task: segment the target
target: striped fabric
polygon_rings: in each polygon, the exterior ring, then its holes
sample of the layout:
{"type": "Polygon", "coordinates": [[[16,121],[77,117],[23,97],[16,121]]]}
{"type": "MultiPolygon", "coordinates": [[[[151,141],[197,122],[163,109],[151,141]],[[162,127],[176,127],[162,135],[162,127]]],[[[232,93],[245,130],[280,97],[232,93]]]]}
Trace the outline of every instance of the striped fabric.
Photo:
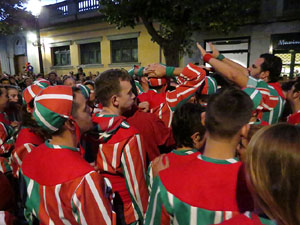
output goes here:
{"type": "Polygon", "coordinates": [[[14,131],[12,127],[1,122],[0,123],[0,155],[3,154],[8,153],[12,147],[14,143],[14,139],[13,134],[14,131]]]}
{"type": "Polygon", "coordinates": [[[162,103],[158,106],[150,110],[152,113],[156,114],[159,118],[163,120],[163,121],[167,127],[171,127],[171,125],[173,114],[176,108],[188,101],[194,94],[204,81],[206,76],[206,72],[201,68],[194,65],[191,63],[185,67],[180,76],[184,82],[176,87],[176,89],[172,91],[167,91],[166,96],[166,101],[162,103]]]}
{"type": "Polygon", "coordinates": [[[249,77],[247,87],[244,91],[248,94],[253,101],[255,108],[259,113],[258,118],[265,122],[269,124],[273,124],[277,123],[283,111],[283,106],[284,108],[285,101],[279,94],[275,89],[275,88],[264,81],[262,80],[258,80],[252,77],[249,77]]]}
{"type": "MultiPolygon", "coordinates": [[[[173,150],[172,152],[158,156],[159,157],[168,157],[169,161],[169,168],[173,166],[180,166],[180,164],[188,162],[190,160],[196,158],[199,153],[199,151],[195,149],[189,149],[187,150],[173,150]],[[188,156],[190,157],[185,157],[188,156]]],[[[152,162],[151,162],[148,167],[146,179],[149,193],[151,193],[151,191],[153,183],[153,176],[152,169],[153,171],[153,166],[152,162]]]]}
{"type": "MultiPolygon", "coordinates": [[[[236,199],[238,191],[237,188],[237,178],[239,175],[239,171],[241,164],[237,159],[217,160],[198,155],[197,158],[183,165],[174,167],[161,171],[158,176],[154,180],[148,208],[145,218],[145,225],[167,224],[194,225],[198,225],[217,224],[229,219],[236,215],[240,214],[239,206],[236,199]]],[[[245,190],[246,184],[242,182],[241,188],[245,190]]],[[[251,205],[250,201],[245,201],[244,204],[246,203],[251,205]]]]}
{"type": "Polygon", "coordinates": [[[142,222],[144,213],[146,212],[148,201],[148,193],[145,178],[146,177],[145,172],[146,168],[145,161],[146,157],[143,148],[143,142],[140,136],[135,129],[131,127],[125,122],[123,117],[108,115],[97,114],[93,116],[93,122],[97,124],[100,137],[100,143],[97,158],[97,162],[96,164],[101,173],[109,179],[112,184],[113,191],[119,192],[124,203],[124,214],[126,223],[129,224],[138,221],[142,222]],[[125,179],[126,188],[125,192],[120,186],[120,182],[122,184],[122,179],[125,179]],[[126,203],[128,198],[129,198],[128,204],[126,203]]]}
{"type": "Polygon", "coordinates": [[[41,79],[34,81],[34,83],[26,88],[23,92],[23,102],[24,104],[28,104],[38,95],[40,91],[49,86],[50,86],[50,82],[44,79],[41,79]]]}
{"type": "Polygon", "coordinates": [[[276,225],[276,222],[262,217],[259,217],[253,213],[247,212],[243,213],[245,214],[240,214],[236,216],[231,219],[225,221],[219,224],[226,225],[235,225],[239,224],[248,225],[276,225]]]}
{"type": "Polygon", "coordinates": [[[76,87],[80,88],[81,92],[86,99],[89,99],[90,95],[90,89],[85,85],[80,84],[76,84],[76,87]]]}
{"type": "Polygon", "coordinates": [[[72,88],[68,86],[50,86],[40,92],[38,96],[35,97],[34,102],[34,110],[33,115],[38,125],[50,133],[53,133],[59,129],[71,115],[72,106],[73,102],[73,97],[72,88]]]}
{"type": "Polygon", "coordinates": [[[167,79],[164,77],[160,78],[156,78],[152,77],[153,78],[148,78],[149,82],[149,85],[152,87],[157,87],[162,86],[167,84],[167,79]]]}
{"type": "Polygon", "coordinates": [[[5,173],[13,171],[13,163],[10,157],[9,158],[3,157],[0,156],[0,172],[5,173]]]}
{"type": "Polygon", "coordinates": [[[79,149],[74,149],[63,146],[55,145],[50,145],[47,141],[45,145],[41,145],[32,152],[26,157],[20,170],[22,198],[25,203],[25,216],[30,225],[37,221],[41,224],[53,224],[57,225],[62,224],[112,224],[111,215],[111,210],[109,202],[105,195],[105,185],[103,177],[92,169],[85,170],[90,167],[81,157],[79,153],[79,149]],[[61,164],[61,168],[54,167],[49,163],[53,163],[52,159],[55,159],[55,155],[60,162],[67,161],[61,164]],[[50,161],[38,162],[35,156],[48,156],[50,161]],[[69,175],[62,177],[59,171],[69,175]],[[49,174],[55,174],[57,170],[57,178],[49,174]],[[49,177],[45,177],[47,173],[49,177]],[[74,162],[74,167],[71,166],[74,162]],[[45,170],[42,172],[39,170],[45,170]]]}
{"type": "Polygon", "coordinates": [[[34,148],[35,147],[43,143],[44,141],[41,137],[31,132],[29,128],[22,128],[20,131],[16,140],[15,148],[12,152],[13,166],[13,175],[18,178],[18,171],[22,164],[22,162],[26,155],[31,152],[34,148]]]}

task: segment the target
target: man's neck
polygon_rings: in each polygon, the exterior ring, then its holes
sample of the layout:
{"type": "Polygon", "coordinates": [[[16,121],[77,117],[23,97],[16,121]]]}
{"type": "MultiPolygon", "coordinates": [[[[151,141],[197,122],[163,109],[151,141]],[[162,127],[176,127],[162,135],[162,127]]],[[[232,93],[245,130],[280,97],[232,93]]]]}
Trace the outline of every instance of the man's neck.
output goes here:
{"type": "Polygon", "coordinates": [[[52,136],[52,139],[50,140],[50,144],[55,145],[63,145],[69,147],[77,148],[78,146],[78,144],[75,133],[76,132],[72,133],[70,131],[66,130],[61,134],[56,136],[52,136]]]}
{"type": "Polygon", "coordinates": [[[213,138],[209,135],[208,135],[203,155],[210,158],[223,160],[231,158],[234,158],[236,153],[236,149],[239,141],[239,135],[236,135],[234,138],[230,139],[221,139],[213,138]]]}
{"type": "Polygon", "coordinates": [[[119,109],[112,106],[107,106],[109,107],[103,107],[103,109],[101,113],[101,114],[108,115],[116,115],[120,116],[121,114],[119,109]]]}

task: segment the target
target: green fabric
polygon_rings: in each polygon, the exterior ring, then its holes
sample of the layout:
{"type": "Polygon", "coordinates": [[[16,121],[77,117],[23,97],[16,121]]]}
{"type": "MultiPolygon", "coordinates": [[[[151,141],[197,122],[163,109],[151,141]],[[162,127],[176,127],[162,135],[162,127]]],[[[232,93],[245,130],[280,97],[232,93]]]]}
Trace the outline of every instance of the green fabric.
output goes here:
{"type": "MultiPolygon", "coordinates": [[[[63,145],[56,145],[60,147],[59,148],[73,150],[71,151],[79,152],[80,150],[80,148],[76,148],[63,145]]],[[[45,144],[48,148],[57,149],[57,147],[56,147],[52,144],[49,143],[49,140],[45,141],[45,144]]]]}
{"type": "Polygon", "coordinates": [[[32,180],[23,174],[21,169],[20,168],[20,173],[24,178],[26,185],[27,196],[26,200],[25,205],[24,215],[29,224],[32,224],[33,222],[32,214],[36,216],[37,219],[39,219],[39,213],[40,201],[39,184],[36,182],[32,180]],[[30,193],[28,189],[30,181],[33,185],[32,186],[31,192],[30,193]]]}
{"type": "Polygon", "coordinates": [[[162,183],[159,176],[154,179],[152,190],[148,207],[145,217],[145,225],[152,224],[161,224],[161,215],[163,207],[165,208],[171,220],[171,224],[189,225],[192,224],[203,225],[219,223],[223,221],[225,217],[225,212],[220,210],[217,217],[216,211],[203,209],[202,208],[194,207],[182,201],[173,195],[172,193],[168,192],[162,183]],[[195,216],[197,218],[195,221],[195,216]]]}
{"type": "Polygon", "coordinates": [[[194,153],[199,151],[196,149],[189,149],[185,150],[174,150],[171,152],[177,155],[183,155],[181,156],[186,155],[192,154],[190,152],[194,153]]]}
{"type": "Polygon", "coordinates": [[[175,69],[175,67],[171,67],[167,66],[166,69],[166,76],[172,77],[173,75],[173,73],[175,69]]]}
{"type": "Polygon", "coordinates": [[[137,74],[136,75],[140,77],[144,75],[143,73],[144,67],[140,67],[138,70],[137,74]]]}
{"type": "Polygon", "coordinates": [[[67,119],[54,112],[53,112],[39,103],[37,101],[35,105],[35,111],[34,109],[33,115],[38,125],[48,132],[50,133],[54,133],[62,127],[67,119]],[[44,120],[54,127],[55,128],[49,128],[43,120],[44,120]],[[38,111],[41,115],[42,117],[39,116],[36,111],[38,111]]]}
{"type": "Polygon", "coordinates": [[[224,55],[220,53],[217,57],[216,59],[220,60],[221,61],[226,57],[224,55]]]}
{"type": "Polygon", "coordinates": [[[206,76],[208,84],[208,90],[207,95],[210,95],[216,93],[217,89],[217,81],[213,78],[209,76],[206,76]]]}
{"type": "Polygon", "coordinates": [[[198,158],[204,161],[218,164],[230,164],[234,163],[239,162],[239,159],[238,158],[226,159],[227,160],[216,159],[210,158],[203,155],[198,155],[198,158]]]}
{"type": "MultiPolygon", "coordinates": [[[[264,81],[262,80],[258,80],[252,77],[249,77],[247,85],[247,87],[254,88],[261,88],[268,89],[270,93],[270,95],[275,96],[276,96],[279,98],[279,102],[278,103],[273,110],[263,112],[262,119],[264,121],[269,123],[270,125],[278,122],[280,117],[282,114],[285,103],[285,100],[280,97],[280,96],[274,88],[264,81]]],[[[256,104],[255,101],[254,104],[256,104]]]]}

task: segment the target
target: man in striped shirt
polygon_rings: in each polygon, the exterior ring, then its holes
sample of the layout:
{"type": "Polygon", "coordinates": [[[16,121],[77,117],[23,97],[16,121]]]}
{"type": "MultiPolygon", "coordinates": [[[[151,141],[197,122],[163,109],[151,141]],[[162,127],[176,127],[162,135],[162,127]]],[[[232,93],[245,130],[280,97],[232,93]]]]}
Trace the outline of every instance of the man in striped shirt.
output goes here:
{"type": "Polygon", "coordinates": [[[103,106],[101,113],[95,114],[92,120],[96,125],[99,136],[99,147],[96,164],[102,174],[111,181],[113,191],[120,197],[120,201],[115,200],[119,224],[142,224],[144,214],[146,211],[148,203],[148,192],[145,179],[146,165],[146,153],[143,147],[143,140],[135,128],[131,126],[126,122],[126,118],[122,116],[125,112],[131,109],[134,103],[135,96],[132,91],[132,87],[130,81],[131,78],[126,70],[112,69],[104,72],[95,80],[96,92],[96,98],[103,106]]]}
{"type": "Polygon", "coordinates": [[[92,126],[89,107],[87,106],[86,101],[79,88],[74,88],[67,86],[50,86],[39,93],[34,100],[34,108],[33,115],[37,124],[50,134],[52,138],[41,145],[31,150],[24,159],[20,171],[20,177],[21,195],[25,210],[25,216],[30,224],[91,224],[112,224],[112,213],[110,205],[106,195],[104,178],[99,174],[82,158],[78,147],[81,133],[88,131],[92,126]]]}
{"type": "Polygon", "coordinates": [[[166,76],[170,77],[171,76],[175,77],[179,83],[174,90],[170,91],[164,91],[158,94],[150,94],[149,95],[150,91],[142,94],[148,95],[148,98],[139,98],[150,102],[150,111],[156,115],[164,122],[167,127],[171,127],[171,125],[173,114],[176,108],[180,106],[189,100],[201,86],[205,82],[205,88],[203,88],[205,95],[212,89],[215,93],[217,86],[213,78],[206,76],[206,71],[202,68],[191,63],[189,63],[186,67],[182,68],[173,68],[172,73],[168,72],[169,68],[171,68],[160,64],[152,64],[147,67],[144,72],[148,74],[148,78],[153,84],[157,83],[157,80],[166,80],[166,76]]]}
{"type": "Polygon", "coordinates": [[[248,123],[250,119],[253,106],[252,101],[246,93],[236,88],[229,88],[212,95],[208,103],[205,118],[205,123],[207,131],[207,139],[203,154],[199,154],[195,159],[191,160],[186,163],[179,166],[174,166],[161,171],[158,176],[154,179],[149,205],[145,219],[145,224],[179,224],[183,225],[196,224],[200,225],[213,224],[217,224],[241,212],[253,209],[252,202],[250,194],[247,189],[243,174],[242,163],[235,157],[236,153],[236,148],[240,140],[240,136],[246,136],[249,127],[248,123]]]}
{"type": "Polygon", "coordinates": [[[225,57],[211,44],[210,45],[213,54],[208,54],[198,43],[197,46],[201,52],[204,62],[209,63],[216,71],[236,84],[242,89],[249,88],[253,88],[257,90],[250,95],[252,100],[261,102],[257,106],[258,118],[263,122],[269,124],[277,123],[283,111],[285,101],[285,97],[279,83],[277,82],[280,76],[282,66],[282,62],[280,58],[268,53],[260,55],[260,56],[248,69],[235,62],[225,57]]]}

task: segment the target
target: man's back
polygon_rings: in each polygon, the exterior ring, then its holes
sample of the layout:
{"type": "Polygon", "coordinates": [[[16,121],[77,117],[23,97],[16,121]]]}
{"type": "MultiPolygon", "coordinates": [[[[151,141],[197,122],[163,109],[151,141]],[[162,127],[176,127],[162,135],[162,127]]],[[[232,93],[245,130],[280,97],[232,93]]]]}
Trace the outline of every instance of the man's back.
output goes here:
{"type": "Polygon", "coordinates": [[[34,221],[38,221],[42,224],[95,224],[99,223],[104,224],[111,224],[111,211],[109,203],[105,195],[105,186],[104,181],[101,175],[94,171],[92,167],[80,157],[79,149],[56,145],[51,145],[48,141],[30,152],[25,158],[20,171],[21,177],[21,192],[22,198],[25,208],[25,216],[31,225],[34,221]]]}
{"type": "Polygon", "coordinates": [[[146,216],[146,224],[157,224],[160,220],[162,224],[176,224],[175,221],[179,224],[190,224],[191,220],[195,224],[214,224],[219,223],[243,211],[252,209],[252,201],[250,195],[247,190],[245,182],[241,168],[242,164],[236,159],[218,160],[198,155],[197,158],[184,165],[164,170],[159,173],[159,177],[155,179],[152,189],[153,193],[151,194],[151,198],[146,216]],[[157,196],[153,199],[152,196],[157,196]]]}

